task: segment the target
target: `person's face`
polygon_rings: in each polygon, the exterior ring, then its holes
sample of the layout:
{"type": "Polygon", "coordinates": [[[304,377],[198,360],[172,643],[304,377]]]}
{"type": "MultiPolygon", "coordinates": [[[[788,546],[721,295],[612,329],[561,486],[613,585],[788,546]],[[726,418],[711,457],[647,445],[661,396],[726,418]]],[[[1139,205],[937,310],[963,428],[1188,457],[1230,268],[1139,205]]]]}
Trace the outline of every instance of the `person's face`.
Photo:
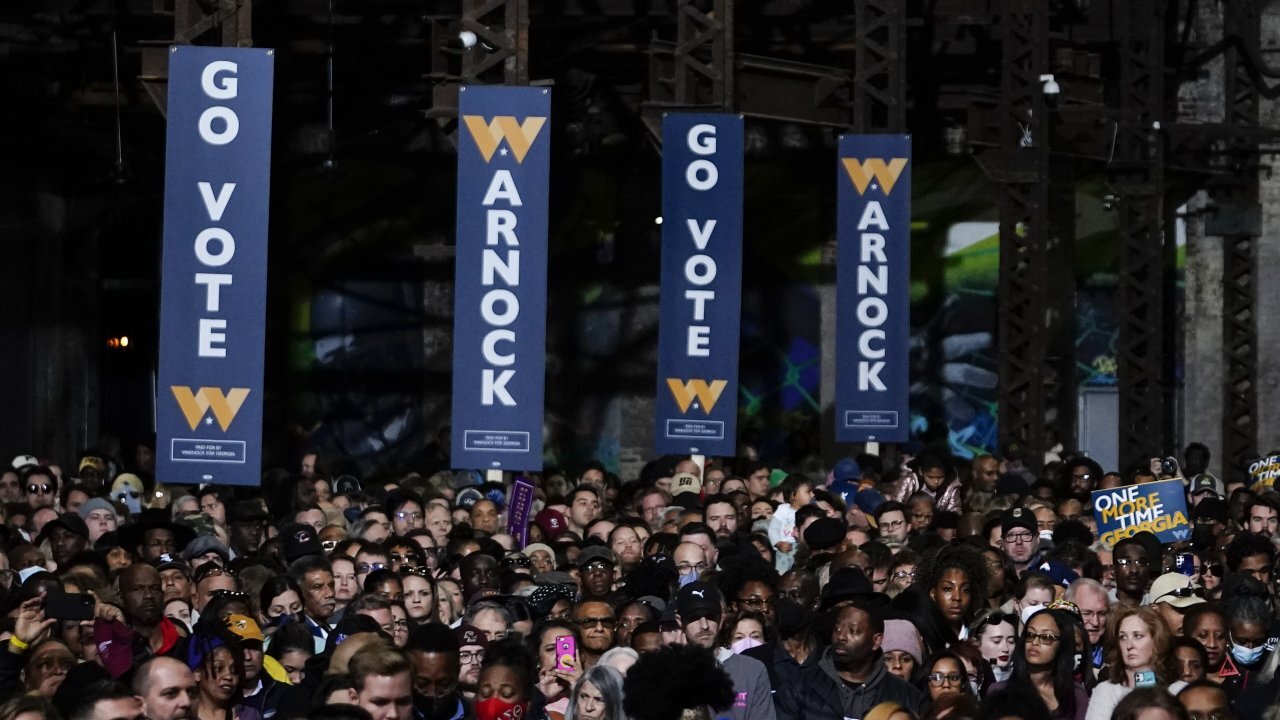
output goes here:
{"type": "Polygon", "coordinates": [[[1024,652],[1028,664],[1034,667],[1043,667],[1051,664],[1061,647],[1061,635],[1055,622],[1047,614],[1041,614],[1030,620],[1023,634],[1024,652]]]}
{"type": "Polygon", "coordinates": [[[1200,655],[1191,648],[1183,647],[1175,649],[1174,656],[1179,679],[1187,683],[1191,683],[1205,678],[1206,670],[1200,659],[1200,655]]]}
{"type": "Polygon", "coordinates": [[[261,673],[264,653],[262,643],[254,641],[246,641],[243,645],[244,658],[243,663],[245,674],[243,685],[248,687],[256,685],[261,673]]]}
{"type": "Polygon", "coordinates": [[[296,591],[289,589],[272,599],[264,614],[268,621],[276,619],[286,615],[297,616],[303,611],[303,602],[296,591]]]}
{"type": "Polygon", "coordinates": [[[948,622],[955,626],[962,622],[971,602],[972,590],[969,577],[964,571],[957,569],[949,569],[944,572],[930,591],[930,595],[936,605],[948,622]]]}
{"type": "Polygon", "coordinates": [[[1149,562],[1144,548],[1136,544],[1128,544],[1114,552],[1116,584],[1118,589],[1132,596],[1140,596],[1145,590],[1149,575],[1149,562]]]}
{"type": "Polygon", "coordinates": [[[1081,617],[1091,645],[1096,647],[1101,640],[1109,614],[1109,602],[1106,595],[1088,587],[1081,587],[1075,598],[1075,602],[1080,609],[1081,617]]]}
{"type": "Polygon", "coordinates": [[[194,720],[194,708],[197,690],[197,675],[179,662],[159,660],[151,665],[148,692],[142,697],[145,714],[149,720],[194,720]]]}
{"type": "Polygon", "coordinates": [[[483,610],[475,615],[472,622],[474,626],[482,631],[490,642],[506,637],[510,629],[502,616],[496,610],[483,610]]]}
{"type": "MultiPolygon", "coordinates": [[[[529,698],[522,688],[520,677],[513,669],[505,666],[495,665],[484,669],[479,678],[477,686],[476,699],[477,703],[486,700],[497,698],[506,703],[517,705],[523,705],[529,702],[529,698]]],[[[486,717],[479,720],[491,720],[486,717]]]]}
{"type": "Polygon", "coordinates": [[[488,500],[480,500],[473,505],[469,513],[470,521],[474,529],[492,534],[497,532],[498,526],[498,512],[495,504],[488,500]]]}
{"type": "Polygon", "coordinates": [[[593,597],[603,597],[611,591],[614,577],[614,568],[612,564],[599,559],[595,559],[579,569],[580,578],[585,591],[593,597]]]}
{"type": "Polygon", "coordinates": [[[626,526],[619,526],[613,531],[610,546],[623,565],[633,565],[641,560],[643,550],[642,543],[639,536],[634,529],[626,526]]]}
{"type": "Polygon", "coordinates": [[[706,508],[705,521],[713,530],[718,538],[729,538],[737,529],[737,512],[729,502],[716,502],[706,508]]]}
{"type": "Polygon", "coordinates": [[[1250,649],[1258,647],[1266,643],[1268,634],[1265,626],[1259,623],[1248,622],[1239,619],[1235,619],[1230,622],[1230,641],[1250,649]]]}
{"type": "Polygon", "coordinates": [[[931,700],[936,700],[944,694],[962,692],[963,683],[965,678],[965,667],[954,659],[949,657],[940,659],[934,663],[929,674],[928,687],[931,700]]]}
{"type": "Polygon", "coordinates": [[[584,681],[579,686],[577,693],[576,717],[582,720],[605,720],[606,706],[603,694],[597,687],[588,681],[584,681]]]}
{"type": "Polygon", "coordinates": [[[1266,555],[1253,555],[1244,557],[1240,562],[1238,568],[1238,572],[1249,575],[1256,579],[1260,582],[1270,587],[1271,579],[1271,568],[1267,561],[1266,555]]]}
{"type": "Polygon", "coordinates": [[[1229,703],[1229,697],[1224,689],[1217,687],[1196,687],[1184,691],[1178,694],[1177,698],[1186,710],[1192,720],[1208,720],[1213,717],[1219,720],[1231,720],[1232,714],[1229,703]]]}
{"type": "Polygon", "coordinates": [[[392,525],[396,534],[404,535],[413,530],[425,528],[425,519],[423,509],[419,503],[412,501],[407,501],[399,508],[391,519],[392,525]]]}
{"type": "Polygon", "coordinates": [[[913,564],[905,564],[892,568],[892,573],[890,577],[889,588],[891,594],[896,594],[905,590],[913,585],[917,576],[916,566],[913,564]]]}
{"type": "Polygon", "coordinates": [[[750,515],[752,522],[759,520],[771,520],[774,513],[774,507],[769,501],[762,499],[750,503],[750,515]]]}
{"type": "Polygon", "coordinates": [[[119,586],[124,605],[125,613],[131,624],[151,628],[160,620],[163,602],[163,594],[159,573],[153,568],[147,565],[136,565],[122,572],[119,578],[119,586]]]}
{"type": "Polygon", "coordinates": [[[801,484],[795,491],[792,502],[793,507],[802,507],[811,503],[813,499],[812,487],[806,484],[801,484]]]}
{"type": "Polygon", "coordinates": [[[856,607],[848,606],[841,610],[832,633],[831,648],[838,667],[865,662],[880,646],[882,634],[873,632],[871,628],[871,617],[864,611],[856,607]]]}
{"type": "Polygon", "coordinates": [[[220,524],[226,524],[225,506],[216,495],[210,494],[206,494],[199,498],[201,511],[209,515],[220,524]]]}
{"type": "Polygon", "coordinates": [[[1249,531],[1267,537],[1275,537],[1280,519],[1275,509],[1265,505],[1254,505],[1251,509],[1247,519],[1249,531]]]}
{"type": "Polygon", "coordinates": [[[234,694],[238,693],[242,679],[236,674],[236,667],[231,653],[226,647],[218,647],[212,651],[212,658],[198,672],[198,682],[200,693],[209,698],[218,706],[227,706],[232,700],[234,694]]]}
{"type": "Polygon", "coordinates": [[[994,457],[985,457],[975,461],[973,468],[973,480],[975,489],[984,492],[994,492],[998,482],[999,472],[999,463],[994,457]]]}
{"type": "Polygon", "coordinates": [[[413,682],[414,690],[423,696],[435,699],[447,698],[458,691],[459,663],[456,653],[424,652],[420,650],[411,650],[410,657],[413,667],[413,682]]]}
{"type": "Polygon", "coordinates": [[[498,589],[497,562],[492,557],[479,553],[473,553],[465,557],[462,564],[462,579],[464,596],[469,597],[476,591],[483,588],[498,589]]]}
{"type": "Polygon", "coordinates": [[[767,496],[769,491],[769,469],[765,468],[760,468],[751,474],[747,479],[746,484],[747,490],[751,497],[755,498],[767,496]]]}
{"type": "Polygon", "coordinates": [[[88,495],[83,490],[73,489],[68,493],[67,500],[64,506],[66,512],[78,514],[81,507],[88,499],[88,495]]]}
{"type": "Polygon", "coordinates": [[[743,618],[737,622],[733,629],[730,639],[731,644],[744,639],[751,639],[764,643],[764,627],[759,621],[753,618],[743,618]]]}
{"type": "Polygon", "coordinates": [[[1051,509],[1042,507],[1035,510],[1034,514],[1037,520],[1038,530],[1042,532],[1047,531],[1052,532],[1056,525],[1057,518],[1055,513],[1051,509]]]}
{"type": "Polygon", "coordinates": [[[735,606],[740,610],[748,610],[763,613],[771,624],[776,622],[776,616],[775,591],[764,582],[752,581],[744,584],[735,601],[735,606]]]}
{"type": "Polygon", "coordinates": [[[911,515],[911,529],[918,532],[926,530],[932,523],[934,510],[933,504],[926,500],[918,500],[911,503],[909,507],[911,515]]]}
{"type": "Polygon", "coordinates": [[[641,509],[643,517],[646,523],[653,531],[657,531],[660,527],[662,522],[662,516],[666,506],[662,495],[654,492],[643,497],[641,501],[641,509]]]}
{"type": "Polygon", "coordinates": [[[266,530],[266,524],[263,520],[251,519],[234,521],[231,525],[231,537],[233,545],[241,552],[250,554],[254,552],[261,546],[266,530]]]}
{"type": "Polygon", "coordinates": [[[572,617],[573,621],[578,624],[583,646],[589,650],[598,654],[603,652],[613,645],[616,623],[616,619],[612,608],[605,602],[588,601],[580,604],[573,612],[572,617]]]}
{"type": "Polygon", "coordinates": [[[1070,486],[1072,493],[1077,495],[1087,493],[1093,489],[1097,479],[1091,476],[1088,466],[1082,465],[1076,465],[1071,470],[1071,475],[1070,486]]]}
{"type": "Polygon", "coordinates": [[[23,496],[19,474],[12,470],[5,470],[0,476],[0,499],[7,503],[12,503],[21,502],[23,496]]]}
{"type": "Polygon", "coordinates": [[[530,554],[530,560],[535,573],[542,573],[549,572],[554,570],[554,558],[551,554],[544,550],[539,549],[530,554]]]}
{"type": "Polygon", "coordinates": [[[912,676],[915,669],[915,660],[909,653],[899,650],[885,652],[884,657],[887,672],[899,678],[908,682],[913,682],[912,676]]]}
{"type": "Polygon", "coordinates": [[[1015,563],[1025,564],[1033,557],[1038,550],[1039,544],[1039,535],[1022,527],[1012,527],[1003,536],[1003,548],[1007,557],[1015,563]]]}
{"type": "Polygon", "coordinates": [[[51,699],[66,677],[68,672],[76,663],[75,658],[64,643],[57,641],[43,643],[29,658],[26,667],[26,684],[27,690],[51,699]]]}
{"type": "Polygon", "coordinates": [[[461,647],[459,654],[459,682],[469,688],[474,688],[479,678],[485,650],[476,644],[461,647]]]}
{"type": "Polygon", "coordinates": [[[412,713],[412,684],[410,672],[404,672],[393,676],[375,675],[365,675],[363,686],[357,693],[357,705],[370,713],[374,720],[409,720],[412,713]]]}
{"type": "Polygon", "coordinates": [[[397,647],[404,648],[407,644],[410,631],[408,616],[404,608],[398,604],[393,604],[391,608],[393,627],[392,639],[394,643],[397,647]]]}
{"type": "Polygon", "coordinates": [[[421,620],[434,614],[436,607],[435,593],[427,580],[415,575],[406,575],[403,581],[405,606],[409,617],[415,620],[421,620]]]}
{"type": "Polygon", "coordinates": [[[1007,669],[1011,663],[1016,641],[1016,632],[1013,624],[1008,622],[1002,622],[997,625],[990,625],[986,626],[980,638],[978,646],[983,658],[1002,669],[1007,669]]]}
{"type": "Polygon", "coordinates": [[[1111,590],[1115,589],[1114,557],[1112,552],[1108,551],[1098,551],[1098,557],[1102,570],[1102,576],[1100,581],[1106,589],[1111,590]]]}
{"type": "Polygon", "coordinates": [[[53,479],[45,475],[32,475],[28,478],[26,487],[27,495],[27,502],[32,509],[45,508],[53,508],[56,498],[56,484],[53,479]]]}
{"type": "Polygon", "coordinates": [[[438,546],[447,542],[447,536],[452,528],[452,520],[448,510],[438,505],[431,505],[428,510],[426,519],[427,523],[426,528],[431,534],[438,546]]]}
{"type": "Polygon", "coordinates": [[[232,591],[236,590],[236,580],[226,574],[205,576],[197,585],[193,605],[197,611],[202,611],[214,592],[220,590],[232,591]]]}
{"type": "Polygon", "coordinates": [[[935,491],[943,485],[947,478],[944,468],[937,467],[925,468],[922,473],[922,479],[925,486],[931,491],[935,491]]]}
{"type": "Polygon", "coordinates": [[[178,599],[190,601],[191,597],[191,582],[186,573],[179,569],[170,568],[159,573],[160,577],[163,596],[165,602],[178,599]]]}
{"type": "Polygon", "coordinates": [[[1152,666],[1155,658],[1155,645],[1151,630],[1145,621],[1135,615],[1126,618],[1120,623],[1117,634],[1117,643],[1120,651],[1121,661],[1127,670],[1134,671],[1148,669],[1152,666]]]}
{"type": "Polygon", "coordinates": [[[621,647],[629,647],[634,629],[640,624],[649,620],[649,613],[643,608],[633,603],[624,607],[618,615],[615,634],[616,644],[621,647]]]}
{"type": "Polygon", "coordinates": [[[1204,613],[1199,616],[1194,625],[1184,624],[1183,632],[1187,636],[1197,640],[1204,646],[1207,652],[1210,667],[1219,667],[1228,644],[1227,631],[1222,617],[1214,613],[1204,613]]]}
{"type": "Polygon", "coordinates": [[[117,517],[114,512],[102,509],[97,509],[90,512],[86,520],[86,524],[89,529],[89,538],[91,542],[94,542],[104,534],[108,532],[114,532],[117,528],[117,517]]]}
{"type": "Polygon", "coordinates": [[[303,592],[303,603],[306,614],[313,619],[322,621],[328,619],[333,613],[336,607],[334,575],[330,572],[322,569],[310,570],[304,575],[303,592]]]}
{"type": "Polygon", "coordinates": [[[681,624],[685,640],[688,644],[706,648],[714,648],[722,618],[718,611],[700,610],[695,613],[689,618],[677,616],[681,624]]]}
{"type": "Polygon", "coordinates": [[[600,516],[601,509],[600,502],[596,494],[588,491],[580,491],[575,493],[569,512],[570,521],[578,527],[583,528],[600,516]]]}
{"type": "Polygon", "coordinates": [[[312,453],[304,455],[301,460],[300,469],[300,474],[304,477],[310,478],[315,474],[316,454],[312,453]]]}
{"type": "MultiPolygon", "coordinates": [[[[808,588],[804,582],[802,576],[796,573],[786,573],[780,579],[778,585],[778,595],[789,599],[799,604],[804,608],[812,608],[818,594],[816,583],[812,583],[808,588]]],[[[881,591],[884,589],[882,584],[881,591]]]]}
{"type": "Polygon", "coordinates": [[[898,509],[881,514],[878,525],[882,538],[889,541],[900,543],[905,541],[908,531],[908,524],[903,512],[898,509]]]}
{"type": "Polygon", "coordinates": [[[50,534],[51,549],[54,561],[60,566],[65,565],[72,556],[86,548],[87,544],[87,538],[61,527],[57,527],[50,534]]]}
{"type": "Polygon", "coordinates": [[[326,519],[323,511],[317,508],[313,508],[296,514],[294,519],[298,523],[308,525],[316,529],[317,534],[326,528],[326,519]]]}
{"type": "Polygon", "coordinates": [[[677,546],[673,556],[678,574],[682,576],[692,573],[700,574],[709,568],[705,552],[702,547],[691,542],[684,542],[677,546]]]}
{"type": "Polygon", "coordinates": [[[358,592],[358,586],[354,563],[349,560],[339,560],[331,563],[332,573],[335,584],[335,600],[345,605],[353,599],[358,592]]]}
{"type": "Polygon", "coordinates": [[[190,627],[191,623],[191,607],[188,601],[182,600],[175,600],[173,601],[167,601],[164,607],[164,616],[172,620],[177,620],[190,627]]]}

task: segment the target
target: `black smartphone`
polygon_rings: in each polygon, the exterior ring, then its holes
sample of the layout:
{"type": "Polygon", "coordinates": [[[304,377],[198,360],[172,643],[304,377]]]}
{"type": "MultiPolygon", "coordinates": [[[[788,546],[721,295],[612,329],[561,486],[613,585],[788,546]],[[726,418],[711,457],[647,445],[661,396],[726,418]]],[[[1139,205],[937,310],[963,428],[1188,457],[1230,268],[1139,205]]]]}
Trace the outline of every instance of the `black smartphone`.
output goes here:
{"type": "Polygon", "coordinates": [[[46,616],[63,620],[70,620],[81,621],[93,619],[96,603],[93,595],[80,593],[53,592],[46,596],[44,606],[46,616]]]}

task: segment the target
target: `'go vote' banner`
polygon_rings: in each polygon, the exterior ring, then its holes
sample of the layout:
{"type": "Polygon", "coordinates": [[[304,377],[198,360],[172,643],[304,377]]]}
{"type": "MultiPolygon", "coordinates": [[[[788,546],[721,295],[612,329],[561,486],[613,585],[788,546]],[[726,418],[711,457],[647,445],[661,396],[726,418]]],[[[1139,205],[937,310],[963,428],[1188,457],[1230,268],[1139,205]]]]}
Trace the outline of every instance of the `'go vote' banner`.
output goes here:
{"type": "Polygon", "coordinates": [[[658,454],[693,454],[730,456],[735,455],[741,294],[744,122],[740,115],[669,113],[663,119],[662,219],[661,286],[657,388],[655,402],[655,449],[658,454]]]}
{"type": "Polygon", "coordinates": [[[459,96],[456,283],[455,302],[451,461],[454,468],[541,469],[544,395],[548,200],[550,152],[550,91],[545,88],[485,86],[463,86],[459,96]]]}
{"type": "Polygon", "coordinates": [[[170,52],[157,413],[157,478],[164,483],[258,485],[260,481],[268,218],[274,52],[268,49],[174,46],[170,52]]]}
{"type": "Polygon", "coordinates": [[[1164,543],[1189,540],[1192,528],[1187,516],[1185,489],[1181,480],[1176,479],[1094,491],[1091,495],[1094,514],[1100,540],[1113,545],[1120,540],[1142,531],[1152,532],[1164,543]]]}
{"type": "Polygon", "coordinates": [[[903,135],[847,135],[840,137],[837,173],[837,229],[836,438],[842,442],[878,441],[901,442],[908,440],[910,228],[911,173],[911,137],[903,135]]]}

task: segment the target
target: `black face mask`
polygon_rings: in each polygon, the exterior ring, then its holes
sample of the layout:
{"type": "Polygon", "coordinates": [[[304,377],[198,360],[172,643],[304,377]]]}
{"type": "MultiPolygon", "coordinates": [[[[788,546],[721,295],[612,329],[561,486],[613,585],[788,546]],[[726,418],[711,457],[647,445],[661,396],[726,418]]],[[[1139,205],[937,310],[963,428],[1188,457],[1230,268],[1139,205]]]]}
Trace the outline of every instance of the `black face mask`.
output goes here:
{"type": "Polygon", "coordinates": [[[458,713],[458,696],[456,692],[442,697],[429,697],[414,691],[413,697],[415,707],[424,720],[450,720],[458,713]]]}
{"type": "Polygon", "coordinates": [[[1197,549],[1206,549],[1212,546],[1214,536],[1212,523],[1198,523],[1193,526],[1191,541],[1193,547],[1197,549]]]}

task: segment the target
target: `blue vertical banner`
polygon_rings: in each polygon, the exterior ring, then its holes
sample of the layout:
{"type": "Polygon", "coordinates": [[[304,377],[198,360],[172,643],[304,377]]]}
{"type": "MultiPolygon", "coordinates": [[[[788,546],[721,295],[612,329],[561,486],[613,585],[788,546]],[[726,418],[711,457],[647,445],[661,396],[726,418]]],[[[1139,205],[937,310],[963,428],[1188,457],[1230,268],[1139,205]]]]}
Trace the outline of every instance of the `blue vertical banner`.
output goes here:
{"type": "Polygon", "coordinates": [[[655,410],[655,449],[658,454],[735,455],[741,298],[744,122],[740,115],[669,113],[663,118],[662,201],[662,236],[659,341],[655,410]]]}
{"type": "Polygon", "coordinates": [[[542,470],[542,438],[545,379],[549,177],[551,92],[545,87],[462,86],[459,99],[456,265],[452,411],[451,464],[458,469],[542,470]]]}
{"type": "Polygon", "coordinates": [[[274,54],[270,49],[176,46],[170,48],[157,412],[157,480],[167,484],[256,485],[260,484],[267,256],[274,54]]]}
{"type": "Polygon", "coordinates": [[[840,442],[903,442],[908,439],[909,349],[910,213],[911,189],[911,136],[902,135],[847,135],[840,137],[837,173],[837,232],[836,439],[840,442]]]}

